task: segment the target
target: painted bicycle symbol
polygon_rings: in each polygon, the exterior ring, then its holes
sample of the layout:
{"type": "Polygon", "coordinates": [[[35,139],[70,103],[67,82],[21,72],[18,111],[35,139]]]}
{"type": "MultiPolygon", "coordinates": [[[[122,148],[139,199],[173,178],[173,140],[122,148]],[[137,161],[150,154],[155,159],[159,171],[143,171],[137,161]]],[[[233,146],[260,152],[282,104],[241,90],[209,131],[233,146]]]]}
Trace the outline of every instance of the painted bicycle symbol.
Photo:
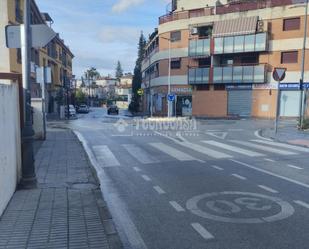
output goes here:
{"type": "Polygon", "coordinates": [[[227,192],[213,193],[208,193],[194,197],[187,201],[187,209],[191,211],[192,213],[201,217],[221,222],[238,223],[259,223],[272,222],[285,219],[293,215],[295,210],[289,203],[277,198],[255,193],[225,191],[227,192]]]}

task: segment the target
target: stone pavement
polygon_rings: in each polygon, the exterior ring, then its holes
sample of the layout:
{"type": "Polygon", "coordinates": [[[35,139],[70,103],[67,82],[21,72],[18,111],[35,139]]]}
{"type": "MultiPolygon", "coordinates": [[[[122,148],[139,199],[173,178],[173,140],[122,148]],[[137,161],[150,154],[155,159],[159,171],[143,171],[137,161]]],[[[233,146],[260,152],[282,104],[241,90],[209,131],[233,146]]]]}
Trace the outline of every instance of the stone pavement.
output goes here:
{"type": "Polygon", "coordinates": [[[301,131],[297,129],[297,121],[293,120],[287,121],[289,120],[281,121],[280,120],[278,131],[276,135],[273,128],[268,128],[264,129],[261,131],[261,135],[267,138],[270,138],[278,141],[297,145],[309,147],[309,131],[301,131]]]}
{"type": "Polygon", "coordinates": [[[107,207],[102,197],[98,182],[82,146],[72,132],[68,130],[52,129],[48,130],[47,139],[39,150],[36,155],[36,167],[38,182],[38,188],[31,190],[20,190],[15,193],[4,214],[0,219],[0,249],[8,248],[21,249],[36,249],[53,248],[57,249],[66,248],[79,249],[98,248],[102,249],[121,248],[122,246],[115,230],[110,229],[112,223],[110,215],[106,214],[107,207]]]}

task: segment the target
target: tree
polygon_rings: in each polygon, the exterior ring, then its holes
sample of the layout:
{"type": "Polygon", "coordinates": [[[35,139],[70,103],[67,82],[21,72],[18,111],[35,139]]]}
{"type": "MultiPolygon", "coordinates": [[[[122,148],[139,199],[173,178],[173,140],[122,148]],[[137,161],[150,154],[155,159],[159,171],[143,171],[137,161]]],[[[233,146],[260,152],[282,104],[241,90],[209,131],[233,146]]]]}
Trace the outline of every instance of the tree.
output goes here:
{"type": "Polygon", "coordinates": [[[129,109],[133,112],[138,112],[140,107],[140,100],[141,96],[139,96],[137,92],[141,88],[142,78],[142,62],[144,58],[145,47],[146,45],[146,40],[142,32],[141,33],[138,45],[138,56],[134,70],[134,73],[132,85],[132,100],[129,109]]]}
{"type": "Polygon", "coordinates": [[[100,79],[100,74],[95,67],[91,67],[91,68],[87,70],[84,74],[86,79],[88,79],[94,81],[98,79],[99,77],[100,79]]]}
{"type": "Polygon", "coordinates": [[[86,102],[86,96],[84,92],[80,89],[78,89],[76,93],[75,98],[77,104],[81,104],[86,102]]]}
{"type": "Polygon", "coordinates": [[[120,61],[118,61],[117,64],[115,75],[115,77],[119,80],[123,75],[123,71],[120,61]]]}

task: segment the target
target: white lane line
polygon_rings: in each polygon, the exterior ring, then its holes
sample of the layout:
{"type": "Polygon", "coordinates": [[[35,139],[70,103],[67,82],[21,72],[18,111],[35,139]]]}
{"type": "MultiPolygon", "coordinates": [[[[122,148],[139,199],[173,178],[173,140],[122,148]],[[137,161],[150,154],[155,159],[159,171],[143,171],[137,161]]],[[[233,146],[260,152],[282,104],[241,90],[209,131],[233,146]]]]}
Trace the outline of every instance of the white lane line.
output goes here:
{"type": "Polygon", "coordinates": [[[249,164],[245,163],[232,159],[229,160],[233,162],[246,167],[263,173],[279,178],[287,181],[298,185],[309,189],[309,185],[293,179],[280,175],[271,172],[254,166],[249,164]]]}
{"type": "Polygon", "coordinates": [[[309,148],[306,148],[298,146],[287,144],[270,141],[258,140],[251,140],[258,143],[259,143],[275,146],[276,146],[280,147],[294,150],[302,152],[309,152],[309,148]]]}
{"type": "Polygon", "coordinates": [[[272,159],[264,158],[264,160],[270,162],[275,163],[276,161],[272,159]]]}
{"type": "Polygon", "coordinates": [[[159,193],[157,194],[165,194],[166,193],[162,188],[158,186],[154,186],[153,188],[159,193]]]}
{"type": "Polygon", "coordinates": [[[185,153],[170,146],[163,143],[150,143],[151,146],[165,153],[174,158],[175,158],[180,161],[192,161],[197,160],[197,159],[185,153]]]}
{"type": "Polygon", "coordinates": [[[259,134],[260,132],[260,130],[256,130],[258,131],[254,131],[256,132],[254,133],[257,138],[268,141],[272,141],[274,140],[263,137],[259,134]]]}
{"type": "Polygon", "coordinates": [[[133,144],[123,144],[122,146],[127,150],[129,154],[133,157],[139,162],[143,164],[149,164],[156,163],[159,161],[154,158],[147,152],[141,148],[133,144]]]}
{"type": "Polygon", "coordinates": [[[296,200],[293,202],[299,205],[308,209],[309,209],[309,204],[305,202],[298,200],[296,200]]]}
{"type": "Polygon", "coordinates": [[[263,154],[253,151],[244,149],[234,146],[233,146],[226,144],[211,140],[209,141],[201,141],[204,143],[211,145],[227,150],[235,152],[241,154],[251,157],[255,157],[264,156],[263,154]]]}
{"type": "Polygon", "coordinates": [[[278,191],[266,186],[262,185],[258,185],[258,187],[269,192],[277,194],[278,193],[280,193],[278,191]]]}
{"type": "Polygon", "coordinates": [[[238,144],[247,146],[253,148],[258,149],[264,151],[270,152],[282,155],[295,155],[298,154],[290,151],[289,151],[278,149],[276,149],[272,147],[268,147],[264,145],[260,145],[249,142],[237,140],[230,140],[233,142],[238,144]]]}
{"type": "Polygon", "coordinates": [[[232,174],[232,176],[234,176],[236,178],[243,180],[247,180],[247,178],[237,174],[232,174]]]}
{"type": "Polygon", "coordinates": [[[287,167],[294,168],[295,169],[302,170],[303,168],[290,164],[287,164],[287,167]]]}
{"type": "Polygon", "coordinates": [[[142,175],[142,178],[146,181],[151,181],[150,177],[149,177],[146,175],[142,175]]]}
{"type": "Polygon", "coordinates": [[[183,212],[186,210],[180,206],[176,201],[171,201],[169,202],[172,207],[178,212],[183,212]]]}
{"type": "Polygon", "coordinates": [[[103,146],[94,146],[92,147],[94,151],[95,155],[95,156],[99,162],[103,167],[107,167],[120,166],[120,164],[110,149],[105,145],[101,145],[103,146]]]}
{"type": "Polygon", "coordinates": [[[137,167],[133,167],[133,169],[137,172],[141,172],[141,169],[137,167]]]}
{"type": "Polygon", "coordinates": [[[224,169],[220,167],[215,165],[211,165],[211,167],[218,170],[223,171],[224,169]]]}
{"type": "Polygon", "coordinates": [[[198,223],[192,223],[191,225],[204,239],[209,240],[214,239],[214,236],[209,232],[201,225],[198,223]]]}

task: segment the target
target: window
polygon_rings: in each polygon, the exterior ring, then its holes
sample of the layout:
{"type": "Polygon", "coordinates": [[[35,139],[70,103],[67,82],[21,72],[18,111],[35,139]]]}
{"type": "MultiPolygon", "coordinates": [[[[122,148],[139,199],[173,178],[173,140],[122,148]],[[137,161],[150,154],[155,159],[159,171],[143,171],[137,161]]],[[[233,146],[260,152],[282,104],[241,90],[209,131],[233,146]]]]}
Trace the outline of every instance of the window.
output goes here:
{"type": "Polygon", "coordinates": [[[298,51],[291,51],[287,52],[282,52],[281,55],[281,64],[290,63],[297,63],[298,61],[298,51]]]}
{"type": "Polygon", "coordinates": [[[224,84],[220,85],[214,85],[214,90],[217,91],[222,91],[226,90],[226,88],[224,84]]]}
{"type": "Polygon", "coordinates": [[[174,42],[182,40],[181,39],[181,31],[173,31],[175,32],[171,32],[170,35],[171,42],[174,42]]]}
{"type": "Polygon", "coordinates": [[[16,21],[20,23],[23,22],[23,17],[21,7],[21,1],[19,0],[15,0],[15,17],[16,21]]]}
{"type": "Polygon", "coordinates": [[[234,47],[234,37],[225,37],[224,40],[224,53],[233,53],[234,47]]]}
{"type": "Polygon", "coordinates": [[[17,48],[16,52],[17,50],[17,63],[21,64],[21,49],[19,48],[17,48]]]}
{"type": "Polygon", "coordinates": [[[299,30],[300,28],[300,18],[289,18],[291,19],[287,19],[283,20],[283,31],[299,30]]]}
{"type": "Polygon", "coordinates": [[[181,58],[175,58],[177,59],[172,59],[171,62],[171,69],[180,69],[181,67],[181,58]]]}
{"type": "Polygon", "coordinates": [[[223,47],[224,41],[223,43],[223,38],[215,38],[215,53],[218,54],[222,54],[223,52],[223,47]]]}

